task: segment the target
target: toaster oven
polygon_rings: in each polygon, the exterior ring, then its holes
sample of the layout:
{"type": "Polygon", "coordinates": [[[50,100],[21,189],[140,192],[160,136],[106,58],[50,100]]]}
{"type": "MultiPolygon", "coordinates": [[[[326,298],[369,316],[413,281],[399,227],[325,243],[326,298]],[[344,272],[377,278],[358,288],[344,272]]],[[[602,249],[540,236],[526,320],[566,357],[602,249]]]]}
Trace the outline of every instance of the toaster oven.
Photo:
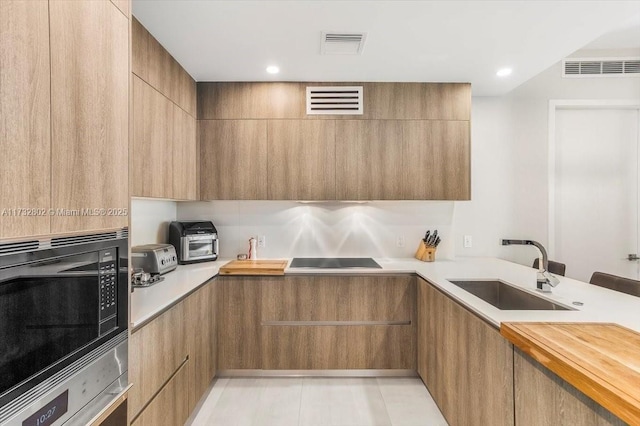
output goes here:
{"type": "Polygon", "coordinates": [[[175,221],[170,223],[169,232],[169,241],[175,248],[178,255],[178,264],[188,264],[209,261],[213,261],[218,258],[219,246],[217,230],[211,221],[175,221]]]}

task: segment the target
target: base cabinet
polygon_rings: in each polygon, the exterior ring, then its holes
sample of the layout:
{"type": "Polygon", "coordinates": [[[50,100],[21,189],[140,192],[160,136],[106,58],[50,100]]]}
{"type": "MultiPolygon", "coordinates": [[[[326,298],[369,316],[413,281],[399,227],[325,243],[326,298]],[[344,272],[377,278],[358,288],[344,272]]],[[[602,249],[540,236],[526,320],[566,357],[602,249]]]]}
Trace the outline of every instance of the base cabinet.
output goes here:
{"type": "Polygon", "coordinates": [[[129,358],[129,375],[132,385],[129,395],[129,418],[133,425],[183,425],[191,412],[205,393],[215,375],[216,355],[216,331],[215,316],[216,280],[212,280],[168,310],[133,332],[130,339],[129,358]]]}
{"type": "Polygon", "coordinates": [[[221,299],[219,303],[219,370],[256,369],[277,370],[389,369],[415,370],[416,357],[415,346],[415,276],[408,275],[392,276],[367,276],[292,275],[284,277],[221,277],[221,299]]]}
{"type": "Polygon", "coordinates": [[[132,426],[180,426],[184,425],[190,414],[187,396],[189,385],[189,359],[185,361],[149,404],[132,423],[132,426]]]}
{"type": "Polygon", "coordinates": [[[515,418],[517,426],[568,426],[579,425],[583,426],[626,425],[620,419],[579,391],[571,385],[518,349],[515,349],[514,360],[515,418]]]}
{"type": "Polygon", "coordinates": [[[512,426],[514,422],[513,379],[513,346],[499,334],[497,330],[459,305],[424,280],[418,279],[419,310],[418,345],[418,371],[441,411],[450,425],[507,425],[512,426]]]}

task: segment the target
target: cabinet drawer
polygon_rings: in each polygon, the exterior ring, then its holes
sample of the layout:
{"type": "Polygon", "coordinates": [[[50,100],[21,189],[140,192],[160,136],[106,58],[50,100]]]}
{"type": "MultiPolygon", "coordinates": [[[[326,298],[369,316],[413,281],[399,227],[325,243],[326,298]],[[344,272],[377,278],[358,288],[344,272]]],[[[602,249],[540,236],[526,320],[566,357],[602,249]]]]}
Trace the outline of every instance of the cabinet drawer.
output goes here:
{"type": "Polygon", "coordinates": [[[263,358],[263,368],[268,370],[273,369],[301,370],[310,369],[415,369],[415,329],[414,325],[338,326],[262,326],[263,358]]]}
{"type": "Polygon", "coordinates": [[[184,330],[184,303],[179,303],[131,335],[129,355],[129,376],[132,386],[129,396],[129,412],[130,418],[134,418],[144,406],[160,389],[187,358],[187,348],[184,330]]]}
{"type": "Polygon", "coordinates": [[[189,415],[188,404],[188,376],[189,360],[185,360],[178,370],[151,402],[139,415],[133,422],[131,426],[183,426],[189,415]]]}
{"type": "Polygon", "coordinates": [[[415,308],[415,277],[410,275],[396,276],[319,276],[288,276],[283,279],[271,281],[263,285],[262,321],[269,323],[275,321],[360,321],[383,322],[387,321],[413,323],[415,308]]]}

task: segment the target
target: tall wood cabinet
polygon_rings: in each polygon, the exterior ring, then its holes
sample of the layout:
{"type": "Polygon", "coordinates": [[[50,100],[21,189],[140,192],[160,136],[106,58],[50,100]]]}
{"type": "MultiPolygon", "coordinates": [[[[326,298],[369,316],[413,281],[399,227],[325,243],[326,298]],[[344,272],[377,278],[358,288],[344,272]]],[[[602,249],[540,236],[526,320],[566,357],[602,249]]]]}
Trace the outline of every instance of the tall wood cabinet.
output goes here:
{"type": "Polygon", "coordinates": [[[450,425],[514,425],[513,367],[513,346],[494,328],[455,302],[424,280],[418,278],[418,372],[447,421],[450,425]]]}
{"type": "Polygon", "coordinates": [[[128,221],[129,62],[129,19],[121,10],[126,2],[118,2],[119,7],[107,0],[84,2],[67,0],[51,1],[11,1],[0,2],[0,54],[2,59],[0,97],[0,110],[3,122],[0,143],[3,152],[10,153],[0,169],[0,177],[6,184],[0,189],[1,209],[8,209],[0,218],[0,238],[20,237],[41,234],[89,231],[123,227],[128,221]],[[16,213],[15,208],[30,209],[16,213]]]}
{"type": "Polygon", "coordinates": [[[0,172],[0,239],[50,233],[50,218],[47,214],[27,215],[13,209],[30,208],[47,211],[51,205],[51,182],[50,87],[49,27],[47,2],[5,0],[0,3],[0,152],[4,153],[0,172]]]}
{"type": "Polygon", "coordinates": [[[129,203],[128,190],[129,74],[129,21],[115,5],[108,1],[81,2],[70,1],[51,1],[49,5],[51,42],[51,99],[52,207],[69,209],[96,208],[117,209],[105,214],[69,216],[55,214],[51,219],[52,233],[127,226],[128,219],[125,213],[129,203]]]}

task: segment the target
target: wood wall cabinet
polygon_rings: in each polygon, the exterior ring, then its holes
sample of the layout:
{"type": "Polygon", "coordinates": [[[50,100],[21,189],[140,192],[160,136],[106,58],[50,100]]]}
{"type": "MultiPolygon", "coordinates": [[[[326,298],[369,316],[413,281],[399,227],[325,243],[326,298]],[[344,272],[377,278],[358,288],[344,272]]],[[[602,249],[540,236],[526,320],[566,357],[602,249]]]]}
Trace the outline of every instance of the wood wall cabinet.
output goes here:
{"type": "Polygon", "coordinates": [[[268,185],[268,199],[275,200],[330,200],[335,199],[336,177],[335,167],[336,159],[335,121],[305,120],[273,120],[268,123],[268,151],[267,155],[268,169],[267,181],[268,185]]]}
{"type": "Polygon", "coordinates": [[[471,85],[467,83],[370,83],[298,82],[276,83],[254,82],[200,82],[198,86],[198,120],[223,119],[252,119],[355,120],[407,119],[428,120],[470,120],[471,108],[471,85]],[[306,86],[363,86],[364,94],[364,114],[359,116],[349,115],[306,115],[306,86]]]}
{"type": "Polygon", "coordinates": [[[470,199],[470,130],[468,121],[420,120],[411,120],[402,122],[402,147],[404,154],[402,162],[402,187],[399,198],[409,200],[466,200],[470,199]]]}
{"type": "MultiPolygon", "coordinates": [[[[469,129],[471,98],[470,84],[450,83],[264,83],[224,82],[226,83],[198,83],[198,124],[201,137],[201,194],[202,199],[338,200],[470,200],[470,144],[469,129]],[[219,170],[226,170],[215,162],[215,152],[222,152],[226,159],[238,150],[243,152],[248,143],[234,132],[218,133],[214,143],[211,128],[250,123],[254,123],[268,121],[266,158],[268,194],[262,194],[259,190],[245,191],[244,185],[224,184],[225,180],[235,181],[239,172],[219,176],[219,170]],[[307,115],[305,106],[306,86],[363,85],[364,113],[360,115],[307,115]],[[204,141],[217,148],[213,150],[202,146],[204,141]],[[204,176],[216,175],[215,179],[204,176]]],[[[232,159],[232,168],[240,168],[262,156],[262,152],[244,154],[251,159],[232,159]]],[[[258,172],[252,169],[251,178],[258,172]]]]}
{"type": "Polygon", "coordinates": [[[222,199],[255,200],[267,199],[267,122],[260,120],[206,120],[198,122],[199,127],[201,175],[200,183],[201,199],[208,200],[222,199]]]}
{"type": "Polygon", "coordinates": [[[138,196],[187,200],[197,199],[196,182],[196,134],[195,121],[183,110],[141,79],[134,75],[133,80],[134,137],[132,143],[131,173],[132,177],[132,194],[138,196]]]}
{"type": "Polygon", "coordinates": [[[394,120],[350,120],[336,122],[336,181],[341,183],[336,187],[338,200],[377,200],[402,199],[401,195],[403,163],[402,125],[400,121],[394,120]]]}
{"type": "Polygon", "coordinates": [[[173,110],[171,102],[141,79],[133,75],[133,118],[134,122],[131,155],[131,181],[132,195],[163,198],[171,198],[173,179],[173,143],[172,136],[173,110]]]}
{"type": "Polygon", "coordinates": [[[196,83],[191,77],[169,53],[144,27],[137,19],[133,18],[132,23],[132,72],[168,98],[190,115],[195,118],[197,98],[196,93],[196,83]]]}
{"type": "Polygon", "coordinates": [[[199,198],[198,155],[198,146],[195,113],[196,97],[194,81],[179,64],[148,32],[134,17],[132,27],[133,116],[133,137],[131,153],[131,191],[134,196],[174,199],[179,200],[195,200],[199,198]]]}
{"type": "Polygon", "coordinates": [[[419,279],[418,290],[421,308],[418,319],[420,323],[418,335],[419,373],[448,423],[454,425],[484,424],[489,425],[514,425],[513,366],[513,346],[499,334],[497,330],[449,298],[424,280],[419,279]]]}
{"type": "MultiPolygon", "coordinates": [[[[51,194],[51,207],[76,210],[91,208],[119,209],[126,212],[129,203],[128,180],[129,84],[129,21],[111,1],[78,2],[61,0],[49,2],[51,57],[51,194]]],[[[55,215],[51,217],[51,233],[123,227],[128,225],[127,215],[55,215]]]]}
{"type": "Polygon", "coordinates": [[[622,425],[626,424],[617,417],[524,353],[516,348],[514,357],[515,405],[515,425],[520,426],[567,426],[576,425],[587,426],[622,425]]]}
{"type": "MultiPolygon", "coordinates": [[[[50,89],[48,2],[2,0],[0,4],[0,113],[2,123],[0,127],[0,152],[5,153],[0,171],[0,210],[26,208],[47,210],[51,204],[51,186],[50,89]]],[[[50,217],[46,215],[35,216],[0,214],[0,239],[50,233],[50,217]]]]}

